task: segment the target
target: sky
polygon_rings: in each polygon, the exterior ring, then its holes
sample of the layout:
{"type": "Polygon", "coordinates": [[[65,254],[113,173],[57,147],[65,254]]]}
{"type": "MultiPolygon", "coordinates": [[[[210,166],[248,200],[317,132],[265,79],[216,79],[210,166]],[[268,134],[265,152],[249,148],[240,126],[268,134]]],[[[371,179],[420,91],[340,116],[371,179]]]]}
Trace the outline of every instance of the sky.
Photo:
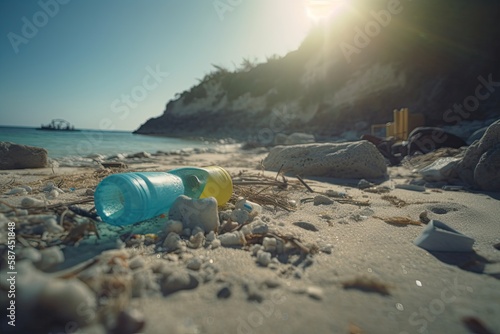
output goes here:
{"type": "Polygon", "coordinates": [[[77,128],[107,130],[134,130],[150,118],[159,116],[163,113],[166,103],[180,93],[197,84],[199,79],[212,70],[214,63],[234,70],[245,58],[262,62],[273,54],[282,56],[298,47],[314,23],[314,19],[306,13],[311,0],[38,0],[0,0],[0,125],[37,127],[57,118],[64,118],[77,128]]]}

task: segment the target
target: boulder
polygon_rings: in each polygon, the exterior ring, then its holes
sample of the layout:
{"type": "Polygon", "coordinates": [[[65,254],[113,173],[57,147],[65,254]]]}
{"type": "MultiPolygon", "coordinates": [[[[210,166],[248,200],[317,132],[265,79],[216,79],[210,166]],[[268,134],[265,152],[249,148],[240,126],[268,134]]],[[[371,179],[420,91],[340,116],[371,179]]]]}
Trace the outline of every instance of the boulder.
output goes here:
{"type": "Polygon", "coordinates": [[[46,149],[42,148],[6,142],[0,142],[0,169],[6,170],[7,169],[39,168],[43,168],[48,166],[48,153],[46,149]]]}
{"type": "Polygon", "coordinates": [[[468,184],[476,186],[484,190],[500,190],[499,181],[498,182],[500,166],[498,157],[498,153],[500,142],[500,119],[488,127],[482,138],[468,147],[464,157],[457,165],[457,171],[460,178],[468,184]]]}
{"type": "Polygon", "coordinates": [[[488,191],[500,191],[500,144],[497,144],[493,149],[489,150],[482,155],[474,171],[474,179],[477,185],[482,189],[488,191]]]}
{"type": "Polygon", "coordinates": [[[264,160],[263,164],[267,170],[279,170],[283,165],[283,170],[288,173],[297,174],[304,176],[320,176],[340,178],[380,178],[386,175],[387,167],[384,158],[373,144],[367,141],[359,141],[357,142],[335,143],[319,143],[288,146],[280,146],[273,148],[264,160]]]}
{"type": "Polygon", "coordinates": [[[417,127],[409,134],[408,139],[407,151],[408,155],[412,155],[417,152],[420,152],[424,154],[431,152],[442,147],[459,148],[463,146],[467,146],[467,143],[461,138],[453,134],[436,127],[417,127]]]}

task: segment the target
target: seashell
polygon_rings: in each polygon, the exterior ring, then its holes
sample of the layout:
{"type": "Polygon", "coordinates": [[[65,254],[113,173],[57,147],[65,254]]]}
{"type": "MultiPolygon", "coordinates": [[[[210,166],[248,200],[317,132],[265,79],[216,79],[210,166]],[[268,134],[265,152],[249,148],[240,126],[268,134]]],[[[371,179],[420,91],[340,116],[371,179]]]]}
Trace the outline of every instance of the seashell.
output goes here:
{"type": "Polygon", "coordinates": [[[204,245],[205,239],[204,233],[200,231],[201,232],[195,233],[197,234],[192,235],[187,243],[187,247],[195,249],[200,248],[204,245]]]}

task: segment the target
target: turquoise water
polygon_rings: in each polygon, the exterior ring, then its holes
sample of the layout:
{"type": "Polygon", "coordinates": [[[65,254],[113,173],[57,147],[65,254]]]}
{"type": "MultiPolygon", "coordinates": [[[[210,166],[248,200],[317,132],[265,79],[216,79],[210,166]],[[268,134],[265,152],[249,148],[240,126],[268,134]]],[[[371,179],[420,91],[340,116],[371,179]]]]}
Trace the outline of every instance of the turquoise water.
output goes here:
{"type": "Polygon", "coordinates": [[[115,155],[119,153],[127,154],[145,151],[151,153],[162,151],[166,152],[184,149],[195,148],[205,148],[209,146],[207,142],[174,138],[133,134],[131,132],[113,131],[84,130],[80,131],[42,131],[35,128],[15,127],[0,127],[0,141],[7,141],[27,145],[42,147],[48,150],[49,157],[53,158],[70,157],[84,157],[94,154],[101,154],[106,156],[115,155]]]}

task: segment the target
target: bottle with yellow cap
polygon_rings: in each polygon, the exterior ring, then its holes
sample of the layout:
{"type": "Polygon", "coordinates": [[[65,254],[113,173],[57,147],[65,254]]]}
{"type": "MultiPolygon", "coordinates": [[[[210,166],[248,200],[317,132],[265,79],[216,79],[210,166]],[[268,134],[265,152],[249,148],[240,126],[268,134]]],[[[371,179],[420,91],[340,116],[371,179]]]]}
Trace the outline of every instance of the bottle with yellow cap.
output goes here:
{"type": "Polygon", "coordinates": [[[219,206],[223,205],[230,199],[233,189],[232,180],[228,172],[222,168],[217,166],[208,167],[185,167],[163,172],[138,172],[114,174],[108,176],[99,183],[94,194],[95,207],[97,212],[104,222],[114,225],[121,226],[132,224],[150,219],[168,211],[177,197],[183,194],[194,199],[212,197],[216,198],[219,206]]]}

